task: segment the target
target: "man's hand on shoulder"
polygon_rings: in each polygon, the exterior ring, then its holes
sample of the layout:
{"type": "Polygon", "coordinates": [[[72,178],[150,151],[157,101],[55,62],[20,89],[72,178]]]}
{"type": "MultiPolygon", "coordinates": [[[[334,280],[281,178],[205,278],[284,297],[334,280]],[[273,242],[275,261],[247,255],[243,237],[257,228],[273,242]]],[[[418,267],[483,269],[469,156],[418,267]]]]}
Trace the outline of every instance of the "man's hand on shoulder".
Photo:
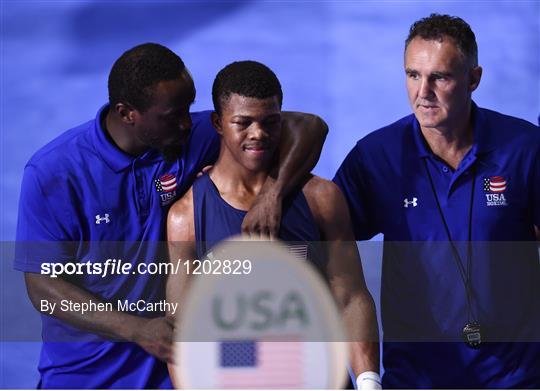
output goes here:
{"type": "Polygon", "coordinates": [[[268,178],[260,192],[255,202],[245,217],[242,224],[242,233],[251,237],[270,237],[272,240],[276,238],[280,227],[282,212],[282,196],[273,189],[272,179],[268,178]]]}
{"type": "Polygon", "coordinates": [[[319,159],[321,150],[328,131],[328,126],[322,118],[312,114],[296,112],[282,112],[282,129],[277,164],[269,175],[254,204],[244,219],[242,226],[242,233],[254,237],[268,236],[272,239],[276,238],[280,228],[282,213],[282,201],[287,195],[301,184],[319,159]]]}

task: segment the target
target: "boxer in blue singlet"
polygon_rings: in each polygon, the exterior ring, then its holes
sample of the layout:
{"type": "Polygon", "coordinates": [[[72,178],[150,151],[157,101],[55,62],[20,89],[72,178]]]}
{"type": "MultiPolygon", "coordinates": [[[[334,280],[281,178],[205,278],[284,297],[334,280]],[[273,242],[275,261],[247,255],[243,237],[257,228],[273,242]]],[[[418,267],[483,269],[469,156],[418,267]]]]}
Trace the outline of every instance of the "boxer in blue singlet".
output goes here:
{"type": "MultiPolygon", "coordinates": [[[[220,155],[212,169],[196,180],[191,189],[170,208],[167,225],[170,254],[172,260],[201,259],[220,241],[241,233],[242,220],[268,177],[272,176],[270,169],[275,158],[279,158],[278,146],[281,134],[281,113],[282,93],[280,84],[274,73],[264,65],[253,61],[243,61],[230,64],[219,72],[214,82],[212,94],[215,110],[211,119],[221,139],[220,155]]],[[[311,175],[304,183],[303,187],[289,192],[290,196],[283,200],[283,211],[279,239],[293,243],[323,241],[326,254],[308,252],[307,256],[324,275],[338,303],[344,311],[345,323],[351,326],[349,332],[351,342],[352,358],[352,370],[358,375],[378,373],[378,356],[377,329],[373,300],[365,285],[346,202],[337,186],[330,181],[311,175]]],[[[178,301],[187,284],[187,275],[181,273],[167,277],[167,300],[178,301]]],[[[174,385],[179,386],[181,381],[170,371],[174,385]]],[[[308,251],[315,247],[308,246],[308,251]]]]}

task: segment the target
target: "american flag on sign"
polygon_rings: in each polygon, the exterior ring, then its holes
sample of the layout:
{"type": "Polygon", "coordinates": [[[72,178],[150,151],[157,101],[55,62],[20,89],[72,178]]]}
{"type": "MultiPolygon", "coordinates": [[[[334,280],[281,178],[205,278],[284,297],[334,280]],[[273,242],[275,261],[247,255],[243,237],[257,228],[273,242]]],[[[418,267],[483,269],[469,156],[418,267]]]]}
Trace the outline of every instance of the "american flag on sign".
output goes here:
{"type": "Polygon", "coordinates": [[[303,342],[292,341],[224,341],[219,343],[219,363],[217,379],[217,387],[243,389],[250,388],[300,388],[303,383],[303,342]]]}
{"type": "Polygon", "coordinates": [[[296,244],[292,245],[288,245],[287,247],[290,254],[299,258],[303,260],[307,260],[308,249],[308,245],[306,244],[296,244]]]}
{"type": "Polygon", "coordinates": [[[507,183],[504,177],[500,176],[490,176],[492,177],[484,178],[484,192],[500,193],[505,192],[507,183]]]}
{"type": "Polygon", "coordinates": [[[157,192],[170,192],[176,189],[177,185],[176,180],[176,176],[172,174],[169,173],[162,176],[158,179],[155,180],[155,184],[157,192]]]}

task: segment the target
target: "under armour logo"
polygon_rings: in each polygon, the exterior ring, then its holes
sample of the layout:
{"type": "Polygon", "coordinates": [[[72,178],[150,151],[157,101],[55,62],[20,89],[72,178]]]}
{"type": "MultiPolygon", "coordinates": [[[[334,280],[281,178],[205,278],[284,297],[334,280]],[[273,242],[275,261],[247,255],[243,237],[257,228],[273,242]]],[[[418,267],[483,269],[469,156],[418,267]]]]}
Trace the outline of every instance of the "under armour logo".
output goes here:
{"type": "Polygon", "coordinates": [[[107,224],[110,223],[109,213],[105,213],[103,218],[99,214],[95,216],[96,220],[95,224],[100,224],[103,222],[107,224]]]}
{"type": "Polygon", "coordinates": [[[404,207],[407,208],[411,205],[414,207],[417,207],[418,203],[418,199],[415,197],[413,197],[412,201],[409,201],[408,198],[406,198],[402,201],[404,201],[404,207]]]}

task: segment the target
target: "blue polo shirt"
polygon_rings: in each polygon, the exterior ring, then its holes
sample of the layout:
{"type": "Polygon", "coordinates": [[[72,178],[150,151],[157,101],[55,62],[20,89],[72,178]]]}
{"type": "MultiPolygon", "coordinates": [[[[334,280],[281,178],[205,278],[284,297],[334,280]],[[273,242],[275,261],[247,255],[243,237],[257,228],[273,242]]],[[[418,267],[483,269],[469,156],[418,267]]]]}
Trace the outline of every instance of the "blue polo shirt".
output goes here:
{"type": "MultiPolygon", "coordinates": [[[[120,150],[110,141],[100,125],[100,119],[109,108],[105,105],[97,114],[96,118],[64,133],[37,152],[25,166],[20,197],[15,268],[25,272],[40,273],[43,262],[104,262],[109,257],[136,264],[143,263],[150,264],[165,261],[163,247],[159,242],[165,240],[165,224],[169,206],[187,190],[203,167],[215,163],[219,150],[219,138],[211,124],[209,111],[191,114],[193,124],[189,139],[178,159],[172,162],[165,161],[157,150],[150,150],[138,157],[129,156],[120,150]]],[[[51,316],[42,315],[43,344],[39,365],[42,388],[170,388],[166,365],[148,354],[133,343],[104,341],[97,336],[71,326],[51,316]]],[[[164,274],[143,274],[134,272],[104,276],[88,274],[67,276],[68,280],[107,302],[116,304],[118,300],[158,302],[164,298],[164,274]]],[[[150,317],[161,316],[163,312],[133,311],[138,315],[150,317]]]]}
{"type": "Polygon", "coordinates": [[[385,370],[382,387],[417,388],[504,388],[540,386],[540,347],[534,343],[540,341],[540,266],[533,225],[540,226],[540,129],[527,122],[473,105],[474,144],[455,171],[431,152],[424,139],[415,116],[411,115],[370,134],[358,142],[343,162],[334,179],[344,193],[349,205],[357,240],[368,239],[379,233],[384,233],[384,246],[381,293],[381,307],[384,336],[383,359],[385,370]],[[444,221],[463,263],[466,268],[469,230],[473,242],[470,271],[473,295],[472,308],[483,330],[484,343],[479,350],[470,349],[461,341],[463,328],[468,321],[465,288],[449,243],[444,221]],[[438,209],[435,192],[440,205],[438,209]]]}

